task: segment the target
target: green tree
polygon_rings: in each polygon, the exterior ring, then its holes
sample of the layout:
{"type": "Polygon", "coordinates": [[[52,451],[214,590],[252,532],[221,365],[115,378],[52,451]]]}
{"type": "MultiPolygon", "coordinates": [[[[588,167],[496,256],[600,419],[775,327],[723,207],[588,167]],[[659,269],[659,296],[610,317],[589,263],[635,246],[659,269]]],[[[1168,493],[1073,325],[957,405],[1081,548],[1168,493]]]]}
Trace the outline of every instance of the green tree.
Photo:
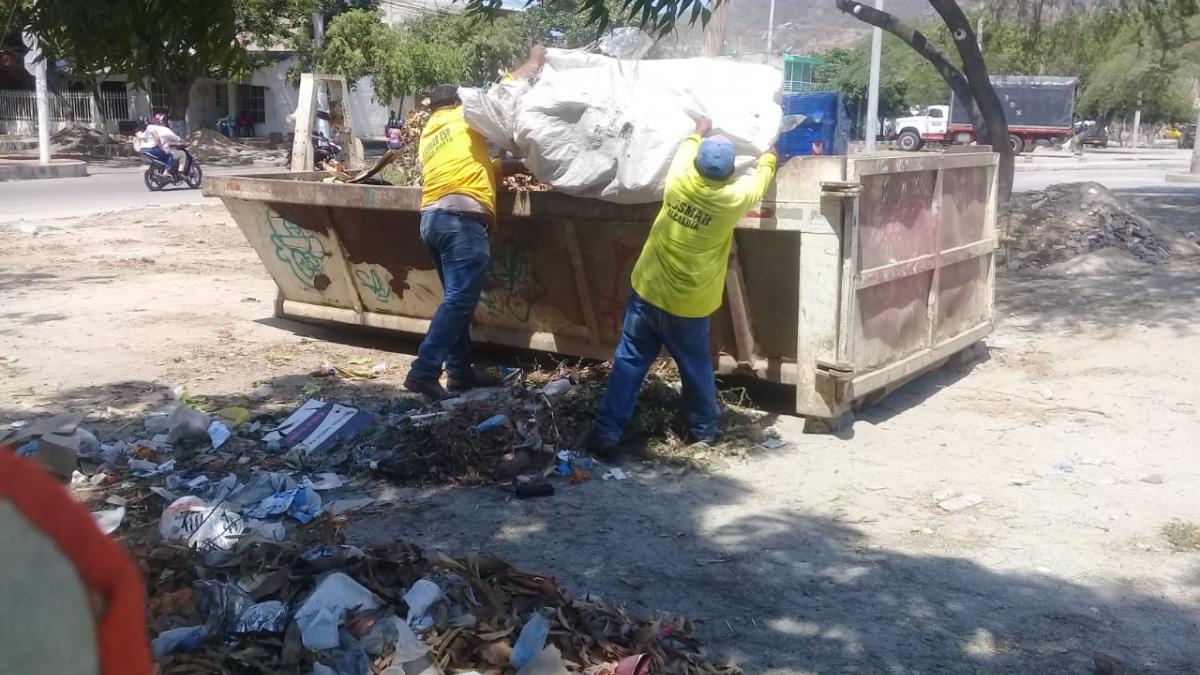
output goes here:
{"type": "Polygon", "coordinates": [[[329,17],[355,8],[374,7],[376,0],[149,0],[58,0],[33,3],[24,19],[42,41],[46,53],[67,61],[75,78],[93,82],[99,74],[122,73],[133,82],[153,81],[165,89],[174,118],[185,119],[192,85],[200,78],[240,79],[248,76],[261,49],[295,50],[302,62],[312,63],[311,35],[313,11],[321,11],[328,21],[329,17]],[[247,47],[251,45],[261,48],[252,53],[247,47]]]}

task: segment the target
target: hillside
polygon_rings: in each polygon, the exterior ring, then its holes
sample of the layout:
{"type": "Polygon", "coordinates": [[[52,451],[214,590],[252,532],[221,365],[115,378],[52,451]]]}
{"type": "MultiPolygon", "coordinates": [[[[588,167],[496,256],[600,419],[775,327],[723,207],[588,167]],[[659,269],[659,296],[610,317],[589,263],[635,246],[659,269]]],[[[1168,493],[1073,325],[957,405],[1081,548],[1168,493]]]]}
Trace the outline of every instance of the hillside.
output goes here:
{"type": "MultiPolygon", "coordinates": [[[[819,52],[831,47],[851,45],[869,30],[865,24],[838,10],[833,0],[776,0],[775,17],[775,50],[789,49],[794,53],[802,54],[819,52]]],[[[769,0],[732,0],[730,11],[730,23],[727,35],[727,47],[744,54],[765,50],[769,8],[769,0]]],[[[926,0],[885,0],[884,9],[905,19],[912,20],[935,15],[926,0]]],[[[968,2],[963,6],[978,3],[968,2]]]]}

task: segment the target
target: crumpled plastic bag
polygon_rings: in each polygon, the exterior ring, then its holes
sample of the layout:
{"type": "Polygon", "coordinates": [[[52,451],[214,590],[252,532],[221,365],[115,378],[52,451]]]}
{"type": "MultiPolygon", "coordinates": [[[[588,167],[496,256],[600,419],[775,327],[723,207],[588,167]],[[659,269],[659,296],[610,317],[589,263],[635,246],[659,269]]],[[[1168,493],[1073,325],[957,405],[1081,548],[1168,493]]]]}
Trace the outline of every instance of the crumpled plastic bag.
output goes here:
{"type": "Polygon", "coordinates": [[[285,603],[275,600],[270,600],[251,605],[244,610],[238,619],[234,627],[234,633],[284,633],[288,616],[288,608],[285,603]]]}
{"type": "Polygon", "coordinates": [[[225,551],[230,550],[245,530],[245,521],[240,515],[221,506],[211,506],[197,496],[184,496],[176,500],[163,510],[160,522],[160,534],[164,540],[185,542],[189,547],[200,549],[217,549],[225,551]]]}
{"type": "Polygon", "coordinates": [[[543,71],[532,81],[507,80],[485,90],[465,88],[459,90],[468,123],[494,144],[522,156],[538,179],[567,194],[629,204],[660,202],[669,165],[681,141],[695,128],[695,116],[706,115],[713,120],[714,131],[729,138],[737,148],[736,171],[745,173],[776,141],[782,116],[780,101],[782,72],[770,66],[707,58],[648,60],[634,61],[550,48],[543,71]]]}
{"type": "Polygon", "coordinates": [[[371,592],[346,574],[335,572],[324,577],[296,611],[295,619],[300,630],[303,644],[306,648],[322,650],[335,648],[339,645],[338,629],[348,611],[354,609],[366,610],[377,609],[380,605],[379,599],[371,592]]]}
{"type": "Polygon", "coordinates": [[[221,635],[232,629],[246,610],[255,603],[253,599],[236,584],[211,580],[200,580],[193,583],[192,588],[197,610],[204,619],[204,626],[207,636],[221,635]]]}

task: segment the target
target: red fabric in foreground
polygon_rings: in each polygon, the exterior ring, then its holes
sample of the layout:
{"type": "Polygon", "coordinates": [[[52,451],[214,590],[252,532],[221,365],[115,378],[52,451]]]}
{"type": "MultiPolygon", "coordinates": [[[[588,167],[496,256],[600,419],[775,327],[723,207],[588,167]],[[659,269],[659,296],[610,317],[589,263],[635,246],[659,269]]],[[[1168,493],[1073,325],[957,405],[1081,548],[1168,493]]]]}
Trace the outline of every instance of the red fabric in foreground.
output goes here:
{"type": "Polygon", "coordinates": [[[100,665],[102,675],[150,675],[152,666],[144,619],[142,581],[136,567],[118,544],[98,529],[90,513],[78,503],[48,474],[30,461],[16,456],[5,448],[0,448],[0,499],[9,500],[28,521],[55,541],[60,550],[71,560],[85,586],[105,599],[105,612],[97,621],[97,643],[100,650],[100,665]]]}

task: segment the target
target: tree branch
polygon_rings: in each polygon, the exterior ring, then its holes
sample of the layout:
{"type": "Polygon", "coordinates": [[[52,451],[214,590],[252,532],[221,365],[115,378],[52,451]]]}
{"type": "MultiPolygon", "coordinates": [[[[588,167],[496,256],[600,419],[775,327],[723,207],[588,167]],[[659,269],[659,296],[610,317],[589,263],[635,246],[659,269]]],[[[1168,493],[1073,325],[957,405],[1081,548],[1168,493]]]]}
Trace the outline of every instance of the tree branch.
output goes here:
{"type": "Polygon", "coordinates": [[[949,85],[954,94],[965,105],[978,137],[982,129],[986,129],[986,125],[973,96],[967,78],[925,35],[893,15],[852,0],[836,0],[837,8],[868,24],[878,27],[897,37],[928,61],[949,85]]]}
{"type": "Polygon", "coordinates": [[[987,138],[993,147],[1002,154],[1009,151],[1007,123],[1003,115],[1003,106],[991,83],[973,28],[955,0],[928,0],[950,30],[960,56],[972,96],[978,103],[988,134],[977,133],[978,137],[987,138]]]}

